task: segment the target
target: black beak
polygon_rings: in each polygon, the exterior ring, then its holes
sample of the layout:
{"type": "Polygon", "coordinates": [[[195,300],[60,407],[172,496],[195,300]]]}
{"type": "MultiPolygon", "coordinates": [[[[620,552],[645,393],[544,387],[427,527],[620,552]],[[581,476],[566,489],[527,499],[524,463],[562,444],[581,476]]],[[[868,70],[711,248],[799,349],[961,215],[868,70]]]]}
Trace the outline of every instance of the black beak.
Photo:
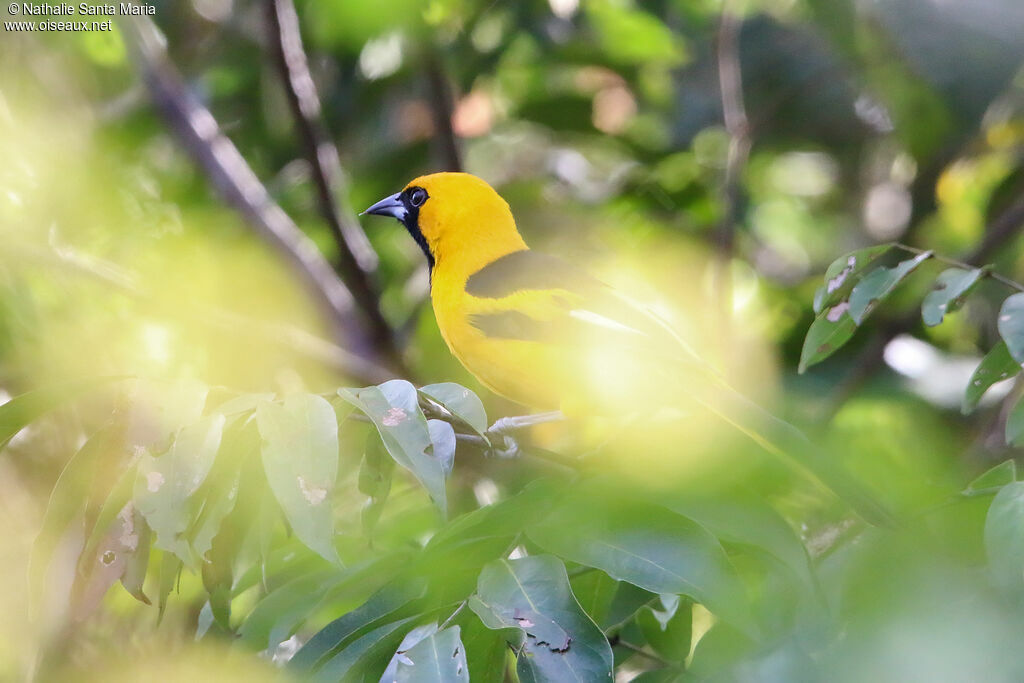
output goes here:
{"type": "Polygon", "coordinates": [[[378,201],[359,215],[369,214],[376,215],[391,216],[403,222],[408,212],[408,211],[401,197],[401,193],[397,193],[378,201]]]}

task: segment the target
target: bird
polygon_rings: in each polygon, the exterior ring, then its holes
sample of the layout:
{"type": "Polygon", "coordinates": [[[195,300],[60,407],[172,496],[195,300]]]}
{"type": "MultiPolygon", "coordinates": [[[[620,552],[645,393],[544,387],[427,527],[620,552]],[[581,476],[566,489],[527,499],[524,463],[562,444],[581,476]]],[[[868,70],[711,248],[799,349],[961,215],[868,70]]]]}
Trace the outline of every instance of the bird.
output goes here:
{"type": "Polygon", "coordinates": [[[729,386],[714,368],[696,354],[664,320],[568,260],[530,249],[520,234],[508,203],[485,181],[467,172],[440,172],[416,177],[401,190],[373,204],[361,214],[397,218],[421,249],[429,266],[431,302],[440,333],[452,354],[488,389],[534,412],[530,415],[507,419],[503,427],[524,427],[562,415],[620,415],[626,406],[637,414],[653,414],[663,402],[685,401],[703,406],[770,452],[803,469],[845,499],[869,522],[889,525],[892,515],[840,467],[818,451],[799,430],[763,409],[729,386]]]}

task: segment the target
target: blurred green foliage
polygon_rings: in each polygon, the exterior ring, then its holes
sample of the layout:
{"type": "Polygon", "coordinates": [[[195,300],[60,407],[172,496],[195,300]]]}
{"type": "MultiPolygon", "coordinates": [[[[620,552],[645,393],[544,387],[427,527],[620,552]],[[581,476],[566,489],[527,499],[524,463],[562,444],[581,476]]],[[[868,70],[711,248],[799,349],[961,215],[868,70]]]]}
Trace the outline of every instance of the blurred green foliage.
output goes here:
{"type": "MultiPolygon", "coordinates": [[[[486,425],[520,409],[490,394],[451,358],[424,303],[428,285],[422,255],[400,227],[367,223],[382,311],[401,339],[409,377],[369,387],[324,358],[323,344],[346,340],[322,316],[293,272],[218,195],[147,89],[134,24],[116,22],[113,33],[4,33],[0,46],[0,390],[8,401],[0,405],[0,604],[0,679],[33,673],[39,680],[248,680],[280,674],[324,680],[566,680],[814,680],[1021,680],[1024,668],[1017,644],[1024,633],[1024,510],[1016,466],[1022,432],[1020,295],[1024,182],[1024,9],[1014,0],[879,0],[652,1],[297,1],[299,21],[327,132],[345,171],[336,188],[343,210],[363,208],[420,174],[460,164],[502,192],[530,245],[570,257],[657,311],[741,389],[798,424],[898,514],[895,528],[867,528],[838,497],[765,456],[739,436],[679,415],[668,426],[576,424],[518,435],[519,458],[486,425]],[[739,14],[738,57],[751,154],[739,168],[729,166],[737,132],[724,124],[720,78],[723,10],[739,14]],[[735,232],[729,254],[719,248],[725,230],[735,232]]],[[[267,31],[266,2],[157,2],[154,21],[172,63],[276,201],[333,264],[338,260],[267,31]]]]}

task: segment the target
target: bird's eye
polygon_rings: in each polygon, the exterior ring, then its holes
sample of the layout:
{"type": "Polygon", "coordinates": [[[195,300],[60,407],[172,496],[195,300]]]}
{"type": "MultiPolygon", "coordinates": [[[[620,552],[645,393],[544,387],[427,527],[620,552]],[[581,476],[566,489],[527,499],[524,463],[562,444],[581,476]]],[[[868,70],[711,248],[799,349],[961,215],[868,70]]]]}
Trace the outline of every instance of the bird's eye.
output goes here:
{"type": "Polygon", "coordinates": [[[409,195],[409,200],[413,207],[419,207],[427,200],[427,194],[425,190],[421,188],[414,188],[409,195]]]}

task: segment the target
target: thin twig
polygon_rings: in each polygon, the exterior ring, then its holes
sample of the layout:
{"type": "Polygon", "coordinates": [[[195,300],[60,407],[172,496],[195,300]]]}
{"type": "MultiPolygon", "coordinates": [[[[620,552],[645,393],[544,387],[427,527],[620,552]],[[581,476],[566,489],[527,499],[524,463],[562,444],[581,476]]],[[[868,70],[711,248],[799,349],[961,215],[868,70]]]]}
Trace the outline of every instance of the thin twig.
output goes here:
{"type": "Polygon", "coordinates": [[[352,294],[314,244],[273,200],[237,148],[221,131],[214,117],[187,88],[181,76],[168,59],[157,30],[153,23],[144,16],[121,22],[132,39],[129,41],[154,104],[182,145],[206,175],[223,200],[241,213],[249,227],[289,262],[328,316],[334,335],[348,348],[368,362],[387,365],[392,360],[383,356],[355,305],[352,294]]]}
{"type": "MultiPolygon", "coordinates": [[[[729,144],[722,195],[723,215],[715,234],[717,253],[714,282],[718,298],[719,325],[718,338],[723,344],[731,340],[731,325],[733,302],[730,267],[733,256],[736,230],[742,198],[740,179],[750,151],[749,125],[744,104],[742,76],[738,44],[740,20],[727,4],[722,13],[719,25],[717,51],[718,71],[724,124],[729,136],[729,144]]],[[[723,358],[728,359],[732,356],[727,348],[723,358]]]]}
{"type": "Polygon", "coordinates": [[[378,294],[373,287],[370,275],[377,265],[377,257],[360,225],[350,211],[340,213],[336,190],[343,176],[337,150],[331,142],[322,120],[320,102],[303,47],[298,17],[292,0],[266,0],[268,30],[275,64],[280,74],[316,189],[319,209],[333,236],[337,249],[338,270],[368,321],[376,343],[393,358],[393,365],[397,368],[402,365],[397,353],[395,334],[381,312],[378,294]]]}
{"type": "MultiPolygon", "coordinates": [[[[928,253],[933,260],[949,265],[967,270],[972,270],[980,268],[967,262],[947,257],[937,254],[930,250],[921,249],[900,243],[896,243],[894,247],[919,255],[928,253]]],[[[984,269],[984,275],[994,280],[999,282],[1012,289],[1024,292],[1024,286],[1019,283],[996,272],[990,269],[984,269]]],[[[976,262],[980,259],[972,258],[973,254],[967,258],[967,261],[974,261],[976,262]]]]}
{"type": "Polygon", "coordinates": [[[618,646],[631,651],[661,665],[666,668],[679,669],[681,665],[670,661],[652,652],[647,651],[641,647],[619,638],[615,638],[615,643],[609,643],[614,646],[618,646]]]}

